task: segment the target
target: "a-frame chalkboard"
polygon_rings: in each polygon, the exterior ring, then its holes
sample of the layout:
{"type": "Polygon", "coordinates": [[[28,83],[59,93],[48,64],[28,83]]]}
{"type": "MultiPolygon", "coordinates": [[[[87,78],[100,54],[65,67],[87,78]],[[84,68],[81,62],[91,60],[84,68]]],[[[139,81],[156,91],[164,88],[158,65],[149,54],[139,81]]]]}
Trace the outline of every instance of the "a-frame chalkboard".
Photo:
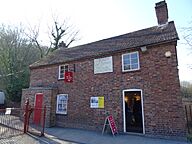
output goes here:
{"type": "Polygon", "coordinates": [[[119,133],[118,132],[115,122],[115,121],[112,115],[110,115],[106,117],[105,122],[103,126],[102,135],[104,133],[106,128],[108,127],[106,126],[110,126],[110,129],[114,137],[114,135],[119,133]]]}

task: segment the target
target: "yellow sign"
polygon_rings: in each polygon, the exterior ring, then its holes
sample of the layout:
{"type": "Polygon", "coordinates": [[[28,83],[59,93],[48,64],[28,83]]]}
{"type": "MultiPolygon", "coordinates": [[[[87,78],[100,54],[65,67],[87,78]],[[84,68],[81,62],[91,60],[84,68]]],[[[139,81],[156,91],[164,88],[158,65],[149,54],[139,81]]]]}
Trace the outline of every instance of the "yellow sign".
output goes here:
{"type": "Polygon", "coordinates": [[[98,97],[98,108],[104,108],[104,97],[98,97]]]}
{"type": "Polygon", "coordinates": [[[104,108],[104,97],[91,97],[90,100],[90,107],[93,108],[104,108]]]}

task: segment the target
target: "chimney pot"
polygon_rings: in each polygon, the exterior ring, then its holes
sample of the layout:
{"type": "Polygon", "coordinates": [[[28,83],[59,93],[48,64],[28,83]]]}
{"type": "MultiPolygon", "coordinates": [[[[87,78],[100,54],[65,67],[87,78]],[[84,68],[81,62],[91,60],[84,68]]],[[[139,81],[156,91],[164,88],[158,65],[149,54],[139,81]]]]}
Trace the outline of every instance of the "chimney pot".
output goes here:
{"type": "Polygon", "coordinates": [[[67,47],[66,45],[63,41],[59,43],[58,47],[61,48],[67,48],[67,47]]]}
{"type": "Polygon", "coordinates": [[[161,1],[161,2],[156,3],[155,9],[156,11],[156,15],[158,23],[158,25],[162,25],[168,23],[168,14],[167,3],[165,1],[161,1]]]}

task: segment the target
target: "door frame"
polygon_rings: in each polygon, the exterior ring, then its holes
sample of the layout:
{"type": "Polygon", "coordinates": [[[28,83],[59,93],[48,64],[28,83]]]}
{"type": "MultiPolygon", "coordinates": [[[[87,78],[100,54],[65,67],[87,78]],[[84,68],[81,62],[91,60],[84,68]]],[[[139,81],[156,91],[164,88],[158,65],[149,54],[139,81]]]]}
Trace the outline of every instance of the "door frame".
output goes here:
{"type": "MultiPolygon", "coordinates": [[[[144,118],[144,114],[143,99],[143,94],[142,89],[125,89],[127,90],[123,90],[123,122],[124,126],[123,124],[124,131],[125,133],[129,133],[131,132],[126,132],[126,122],[125,107],[125,92],[133,92],[134,91],[142,93],[141,94],[141,100],[142,114],[142,122],[143,130],[143,134],[145,134],[145,129],[144,118]]],[[[136,133],[139,134],[141,133],[136,133]]]]}

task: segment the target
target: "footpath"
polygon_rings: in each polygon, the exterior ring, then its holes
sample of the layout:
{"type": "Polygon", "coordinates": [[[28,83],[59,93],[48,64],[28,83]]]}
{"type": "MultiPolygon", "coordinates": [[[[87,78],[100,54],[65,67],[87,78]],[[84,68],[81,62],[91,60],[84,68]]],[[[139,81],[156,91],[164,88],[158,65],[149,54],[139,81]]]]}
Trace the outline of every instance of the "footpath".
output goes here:
{"type": "Polygon", "coordinates": [[[152,138],[143,136],[139,136],[127,134],[119,134],[115,136],[113,136],[108,133],[104,133],[102,136],[101,132],[88,131],[86,130],[74,129],[64,128],[54,127],[52,128],[46,128],[45,131],[45,135],[44,137],[40,137],[29,134],[24,134],[16,136],[11,138],[5,139],[0,139],[0,144],[189,144],[188,142],[180,140],[172,140],[168,139],[152,138]]]}
{"type": "Polygon", "coordinates": [[[42,137],[41,140],[44,140],[46,143],[46,141],[51,144],[189,144],[188,142],[180,140],[173,140],[167,139],[153,138],[142,136],[131,135],[125,134],[119,134],[115,136],[110,135],[112,134],[104,133],[102,136],[101,132],[88,131],[86,130],[74,129],[64,128],[54,127],[52,128],[46,128],[45,131],[46,132],[45,137],[42,137]]]}

